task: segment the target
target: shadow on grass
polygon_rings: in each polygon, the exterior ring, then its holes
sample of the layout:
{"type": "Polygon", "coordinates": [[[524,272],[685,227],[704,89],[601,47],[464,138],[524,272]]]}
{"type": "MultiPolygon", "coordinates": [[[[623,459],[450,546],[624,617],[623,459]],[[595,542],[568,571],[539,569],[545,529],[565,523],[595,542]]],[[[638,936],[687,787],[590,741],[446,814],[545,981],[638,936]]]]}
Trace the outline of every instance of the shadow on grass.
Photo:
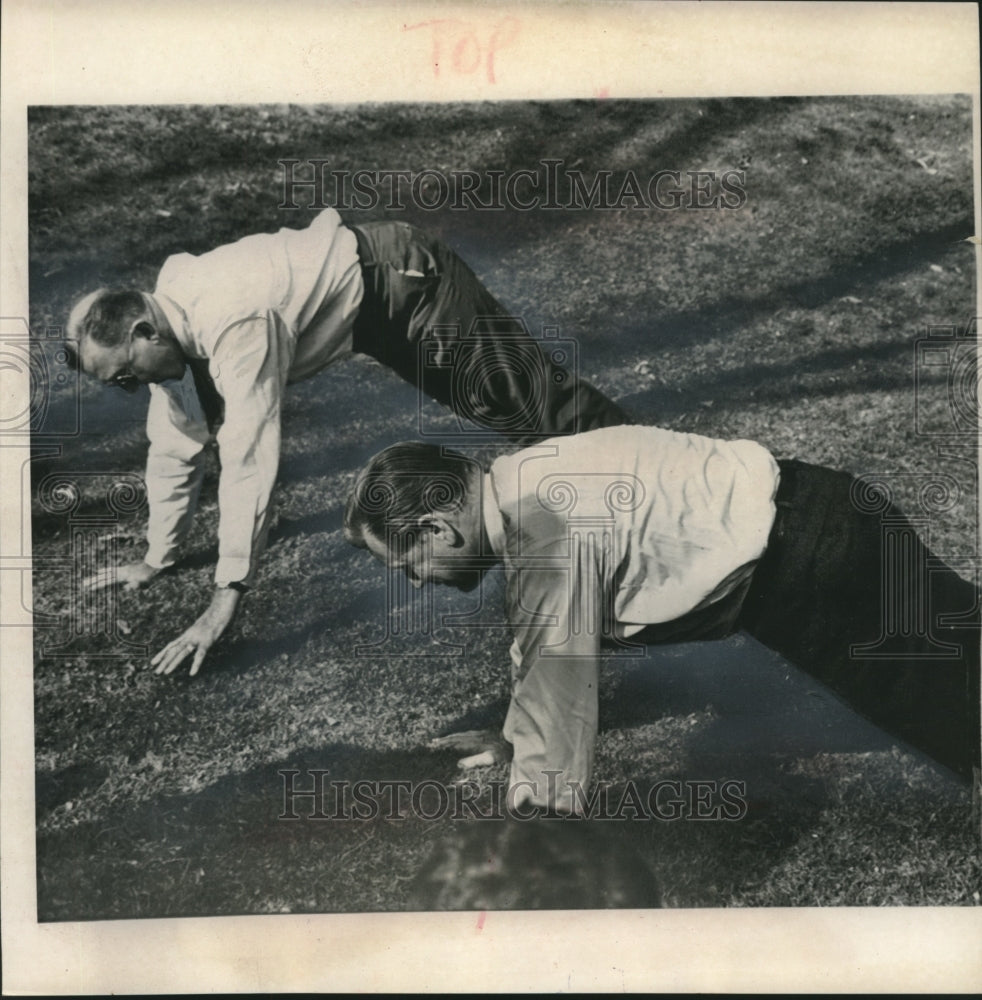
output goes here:
{"type": "Polygon", "coordinates": [[[649,648],[645,661],[624,660],[619,669],[615,663],[610,693],[601,699],[601,732],[644,726],[662,720],[701,716],[700,723],[685,740],[684,755],[689,766],[697,770],[704,766],[732,772],[731,762],[759,757],[810,757],[820,754],[856,754],[889,752],[896,745],[926,761],[931,760],[863,717],[830,689],[744,633],[722,640],[649,648]]]}
{"type": "MultiPolygon", "coordinates": [[[[545,175],[541,160],[563,160],[557,170],[579,170],[588,189],[598,171],[613,172],[608,185],[611,199],[615,199],[629,169],[635,173],[645,191],[649,178],[661,170],[685,171],[710,167],[719,171],[736,168],[738,163],[704,163],[707,150],[729,132],[785,116],[802,103],[799,98],[737,99],[722,100],[628,100],[531,102],[529,106],[535,120],[525,122],[522,134],[509,141],[495,158],[506,169],[524,168],[545,175]],[[611,162],[611,151],[628,142],[636,142],[639,131],[655,124],[665,123],[665,135],[632,149],[630,156],[615,152],[622,162],[611,162]]],[[[561,210],[490,212],[459,212],[434,218],[418,211],[411,221],[434,230],[467,260],[480,261],[493,256],[495,243],[503,252],[514,252],[526,244],[595,224],[611,213],[605,210],[574,207],[561,210]]],[[[554,198],[564,207],[572,196],[572,186],[561,179],[554,198]]],[[[490,185],[484,183],[475,196],[483,204],[492,202],[490,185]]],[[[483,165],[485,169],[500,165],[496,162],[483,165]]],[[[592,201],[583,193],[580,203],[592,201]]],[[[653,208],[655,214],[666,210],[653,208]]]]}
{"type": "Polygon", "coordinates": [[[471,730],[491,729],[497,731],[501,730],[510,702],[510,698],[504,697],[470,709],[456,717],[452,722],[441,728],[441,732],[434,732],[433,736],[438,737],[471,730]]]}
{"type": "MultiPolygon", "coordinates": [[[[651,389],[618,397],[617,402],[639,422],[661,426],[688,417],[685,429],[697,433],[712,433],[695,425],[708,416],[707,401],[717,404],[722,411],[730,407],[800,405],[803,400],[828,399],[858,393],[910,392],[910,371],[858,373],[845,376],[827,364],[823,354],[803,358],[795,364],[759,365],[746,366],[740,374],[707,375],[677,390],[654,385],[651,389]]],[[[907,344],[893,344],[872,348],[866,354],[861,347],[855,350],[857,360],[901,361],[911,353],[907,344]]],[[[922,378],[920,386],[945,385],[944,378],[922,378]]]]}
{"type": "Polygon", "coordinates": [[[429,750],[371,751],[345,743],[298,750],[282,762],[265,764],[225,778],[199,791],[158,797],[134,806],[119,806],[108,822],[90,822],[38,837],[38,914],[41,921],[278,912],[277,900],[285,900],[292,909],[335,912],[398,908],[399,885],[413,875],[438,821],[424,819],[439,804],[433,782],[449,785],[455,776],[453,760],[429,750]],[[428,790],[420,794],[421,815],[413,815],[385,790],[372,806],[356,803],[349,788],[342,803],[332,781],[406,782],[428,790]],[[309,770],[329,771],[323,798],[302,795],[318,786],[309,770]],[[364,865],[367,884],[359,884],[358,869],[364,865]],[[360,846],[371,842],[370,857],[361,855],[360,846]],[[280,772],[292,769],[301,772],[292,778],[280,772]],[[284,800],[288,787],[300,793],[284,800]]]}
{"type": "MultiPolygon", "coordinates": [[[[602,699],[602,736],[619,729],[629,739],[625,771],[642,793],[658,782],[677,781],[689,807],[651,818],[621,810],[609,828],[654,871],[669,907],[815,903],[825,872],[836,870],[836,851],[868,853],[879,829],[897,842],[897,869],[902,875],[909,827],[939,837],[939,850],[960,850],[953,818],[961,808],[950,780],[908,789],[909,770],[872,766],[864,780],[864,762],[890,748],[890,738],[860,719],[810,679],[743,636],[723,642],[664,647],[646,661],[621,666],[611,694],[602,699]],[[692,805],[694,781],[739,781],[746,813],[732,820],[696,820],[692,805]],[[845,802],[857,816],[874,809],[879,819],[842,831],[843,842],[823,846],[823,868],[810,876],[820,886],[808,890],[805,853],[845,802]],[[666,756],[646,756],[645,736],[629,730],[668,721],[664,733],[688,733],[667,746],[666,756]],[[842,782],[826,780],[822,759],[838,760],[861,792],[845,800],[842,782]],[[901,797],[904,803],[893,818],[879,815],[901,797]],[[703,718],[690,731],[685,720],[695,713],[703,718]],[[947,817],[932,828],[934,814],[947,817]]],[[[454,754],[420,747],[379,750],[338,742],[301,748],[278,762],[266,762],[202,788],[155,797],[152,788],[127,790],[145,801],[117,803],[100,816],[38,837],[39,917],[41,921],[288,912],[364,912],[412,908],[410,883],[456,820],[432,798],[460,777],[454,754]],[[335,782],[406,782],[402,801],[369,784],[359,800],[350,786],[340,803],[335,782]],[[320,787],[311,771],[327,772],[320,787]]],[[[39,782],[39,818],[106,780],[105,767],[72,767],[39,782]]],[[[499,725],[507,700],[499,699],[460,714],[446,730],[499,725]]],[[[915,890],[905,898],[901,881],[896,902],[918,903],[915,890]]],[[[624,780],[609,789],[607,800],[618,803],[624,780]]],[[[505,765],[491,776],[504,781],[505,765]]]]}
{"type": "Polygon", "coordinates": [[[884,244],[859,256],[844,256],[834,262],[834,270],[775,286],[762,295],[746,294],[709,297],[696,307],[671,311],[653,309],[651,316],[636,324],[618,329],[618,338],[633,345],[684,347],[731,335],[735,331],[783,308],[816,309],[856,291],[866,294],[872,285],[914,270],[934,260],[938,254],[964,239],[971,231],[971,220],[967,218],[884,244]]]}
{"type": "MultiPolygon", "coordinates": [[[[200,791],[159,797],[135,806],[120,806],[107,822],[88,822],[38,837],[38,914],[41,921],[291,912],[350,912],[406,909],[408,886],[436,842],[455,823],[451,811],[427,820],[441,805],[435,782],[447,787],[456,776],[452,758],[424,750],[374,752],[342,743],[299,751],[280,763],[263,765],[223,779],[200,791]],[[408,782],[404,794],[364,785],[360,805],[350,785],[342,804],[335,781],[408,782]],[[309,771],[328,771],[322,787],[309,771]],[[324,797],[302,794],[324,787],[324,797]]],[[[810,780],[794,779],[780,800],[772,794],[768,816],[759,818],[754,802],[749,823],[705,823],[649,821],[616,824],[616,835],[627,839],[656,869],[673,905],[716,905],[747,875],[746,858],[753,857],[753,870],[762,878],[809,822],[819,805],[810,780]],[[712,880],[702,879],[706,851],[713,855],[712,880]],[[716,884],[721,871],[729,871],[729,884],[716,884]]]]}
{"type": "Polygon", "coordinates": [[[109,767],[101,762],[87,761],[69,765],[52,774],[37,773],[35,779],[35,810],[38,817],[42,817],[58,805],[69,802],[87,790],[94,789],[109,776],[109,767]]]}

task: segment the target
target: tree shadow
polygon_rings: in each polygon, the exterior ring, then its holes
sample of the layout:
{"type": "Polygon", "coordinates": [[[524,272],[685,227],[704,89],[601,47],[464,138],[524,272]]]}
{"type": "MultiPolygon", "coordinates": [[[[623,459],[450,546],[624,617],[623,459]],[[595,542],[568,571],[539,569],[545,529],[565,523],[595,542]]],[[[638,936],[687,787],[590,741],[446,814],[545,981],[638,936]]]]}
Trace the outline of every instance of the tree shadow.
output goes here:
{"type": "MultiPolygon", "coordinates": [[[[265,763],[223,778],[197,791],[159,796],[115,808],[110,819],[93,820],[37,836],[38,921],[225,915],[269,912],[268,899],[304,900],[312,891],[323,903],[312,912],[343,912],[364,908],[365,894],[351,884],[352,871],[343,858],[355,851],[354,862],[398,898],[393,870],[387,880],[379,865],[413,865],[431,840],[436,820],[406,814],[414,801],[393,790],[395,781],[416,789],[425,786],[439,800],[436,785],[450,786],[454,778],[453,765],[445,756],[420,748],[388,751],[370,750],[342,742],[291,751],[283,761],[265,763]],[[358,801],[351,787],[357,780],[371,783],[358,801]]],[[[432,813],[434,805],[420,796],[421,813],[432,813]]],[[[383,904],[375,909],[401,909],[383,904]]]]}
{"type": "MultiPolygon", "coordinates": [[[[541,160],[560,160],[556,201],[565,207],[573,192],[560,174],[567,169],[580,171],[588,187],[598,171],[612,171],[609,187],[611,198],[615,198],[629,169],[637,175],[642,167],[648,172],[638,178],[646,191],[648,177],[660,170],[685,170],[700,164],[703,151],[725,133],[789,114],[803,102],[798,98],[733,98],[729,99],[617,99],[530,102],[521,133],[508,141],[484,169],[495,166],[508,171],[521,167],[545,176],[541,160]],[[639,129],[654,122],[668,122],[665,135],[642,145],[620,164],[611,164],[611,149],[637,137],[639,129]],[[563,155],[568,150],[575,150],[575,156],[563,155]]],[[[428,217],[420,212],[414,221],[429,226],[467,259],[478,262],[488,258],[495,248],[517,249],[560,232],[565,233],[592,225],[612,214],[605,209],[574,207],[570,210],[456,212],[451,216],[428,217]]],[[[493,204],[490,183],[485,175],[474,196],[480,204],[493,204]]],[[[735,163],[718,165],[723,169],[737,168],[735,163]]],[[[544,189],[539,196],[544,204],[547,200],[544,189]]],[[[662,212],[656,207],[646,211],[662,212]]]]}
{"type": "Polygon", "coordinates": [[[609,697],[602,702],[602,730],[631,728],[658,720],[703,714],[707,718],[686,741],[686,758],[697,765],[699,761],[725,761],[728,757],[754,755],[810,756],[819,753],[859,753],[887,751],[897,741],[854,711],[827,687],[742,632],[727,639],[648,648],[644,660],[607,663],[618,674],[609,697]]]}
{"type": "Polygon", "coordinates": [[[35,776],[35,812],[38,817],[42,817],[57,806],[71,801],[86,790],[95,788],[109,776],[109,768],[104,763],[96,761],[85,761],[68,765],[53,773],[37,772],[35,776]]]}
{"type": "Polygon", "coordinates": [[[657,314],[651,319],[624,330],[622,335],[632,343],[659,345],[680,346],[726,336],[733,331],[781,308],[816,309],[851,292],[868,289],[873,285],[913,270],[965,238],[972,225],[967,218],[882,245],[871,255],[855,255],[837,260],[835,271],[778,286],[765,295],[731,295],[706,301],[698,307],[657,314]]]}

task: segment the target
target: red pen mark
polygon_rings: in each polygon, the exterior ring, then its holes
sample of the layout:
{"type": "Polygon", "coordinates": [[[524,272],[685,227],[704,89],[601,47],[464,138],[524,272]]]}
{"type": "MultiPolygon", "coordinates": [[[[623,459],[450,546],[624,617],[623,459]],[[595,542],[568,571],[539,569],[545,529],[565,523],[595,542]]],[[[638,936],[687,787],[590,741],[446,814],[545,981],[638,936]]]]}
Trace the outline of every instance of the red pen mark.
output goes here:
{"type": "Polygon", "coordinates": [[[495,59],[498,52],[513,43],[519,32],[520,21],[509,15],[496,24],[485,42],[476,27],[471,23],[452,18],[436,19],[402,27],[403,32],[430,27],[432,42],[432,60],[434,75],[439,78],[442,65],[447,65],[448,59],[451,70],[458,75],[471,75],[484,64],[488,82],[495,83],[495,59]]]}
{"type": "Polygon", "coordinates": [[[483,929],[486,917],[486,911],[482,911],[479,915],[476,927],[479,932],[483,929]]]}
{"type": "Polygon", "coordinates": [[[595,89],[594,94],[596,99],[606,99],[610,97],[610,92],[609,87],[604,87],[597,89],[595,89]]]}
{"type": "Polygon", "coordinates": [[[520,23],[517,18],[509,16],[497,24],[490,38],[487,60],[487,75],[490,83],[495,83],[494,60],[497,51],[511,44],[519,33],[520,23]]]}

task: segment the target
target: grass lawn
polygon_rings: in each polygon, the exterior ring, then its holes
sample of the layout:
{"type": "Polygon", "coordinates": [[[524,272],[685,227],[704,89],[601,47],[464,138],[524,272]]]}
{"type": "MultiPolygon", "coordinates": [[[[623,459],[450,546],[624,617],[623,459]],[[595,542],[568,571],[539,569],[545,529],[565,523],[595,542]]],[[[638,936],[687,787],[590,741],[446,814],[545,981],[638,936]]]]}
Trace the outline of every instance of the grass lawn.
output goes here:
{"type": "MultiPolygon", "coordinates": [[[[347,221],[394,217],[423,226],[452,244],[504,304],[538,333],[546,324],[577,344],[579,370],[642,421],[727,438],[754,437],[778,455],[884,477],[943,558],[965,560],[978,554],[975,430],[954,421],[967,389],[943,367],[916,367],[918,339],[973,317],[972,183],[970,99],[948,98],[531,102],[441,106],[34,108],[30,115],[30,286],[33,330],[62,326],[73,298],[103,283],[151,288],[167,254],[203,251],[253,232],[307,225],[315,211],[282,209],[281,158],[327,157],[331,169],[513,171],[558,158],[590,180],[598,170],[647,178],[659,170],[743,170],[747,200],[738,210],[599,209],[510,211],[349,209],[347,221]],[[921,491],[938,477],[952,487],[945,511],[926,514],[921,491]]],[[[71,588],[73,531],[84,530],[122,561],[142,557],[145,506],[106,521],[105,490],[123,476],[143,474],[145,393],[130,397],[82,380],[51,391],[52,413],[66,412],[77,390],[83,402],[81,434],[65,437],[57,455],[38,447],[33,467],[36,783],[39,920],[294,912],[371,911],[411,907],[411,878],[453,820],[428,821],[412,813],[369,820],[280,820],[284,769],[325,769],[332,780],[456,780],[455,756],[425,748],[431,736],[503,721],[510,670],[499,573],[487,579],[479,630],[444,624],[432,632],[387,637],[385,574],[341,537],[342,506],[356,470],[376,450],[419,431],[451,436],[455,418],[380,366],[356,357],[290,389],[285,414],[278,514],[259,581],[230,634],[196,678],[153,675],[148,659],[207,605],[217,550],[217,461],[213,461],[184,561],[143,593],[118,593],[112,608],[80,605],[71,588]],[[80,503],[72,517],[41,501],[40,486],[54,473],[76,482],[80,503]],[[116,635],[93,635],[92,620],[112,612],[116,635]]],[[[864,721],[807,676],[741,634],[726,641],[649,649],[643,658],[611,657],[604,669],[596,776],[618,787],[670,779],[742,780],[749,810],[738,822],[650,821],[619,824],[618,832],[655,871],[667,906],[978,905],[981,866],[968,786],[864,721]]],[[[474,595],[434,593],[433,621],[475,610],[474,595]]],[[[482,794],[506,773],[503,765],[480,775],[482,794]]]]}

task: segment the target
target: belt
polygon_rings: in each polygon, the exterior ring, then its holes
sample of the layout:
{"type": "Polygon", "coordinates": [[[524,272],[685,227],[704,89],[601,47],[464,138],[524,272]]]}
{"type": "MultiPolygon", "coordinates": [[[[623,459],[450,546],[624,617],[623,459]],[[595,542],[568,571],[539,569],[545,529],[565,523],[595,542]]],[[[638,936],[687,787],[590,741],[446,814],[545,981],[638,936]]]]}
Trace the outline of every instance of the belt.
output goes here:
{"type": "Polygon", "coordinates": [[[799,463],[795,460],[779,460],[779,478],[774,500],[776,511],[775,517],[768,539],[768,548],[782,537],[785,519],[795,505],[794,501],[798,492],[797,476],[799,463]]]}
{"type": "Polygon", "coordinates": [[[774,499],[776,510],[775,518],[770,530],[766,547],[751,577],[736,626],[752,630],[760,616],[765,594],[769,591],[773,568],[784,532],[785,519],[793,507],[796,493],[798,464],[797,460],[778,460],[779,477],[774,499]]]}
{"type": "Polygon", "coordinates": [[[793,460],[780,460],[779,465],[779,479],[775,499],[776,505],[789,505],[794,499],[796,492],[797,469],[798,463],[793,460]]]}
{"type": "Polygon", "coordinates": [[[378,324],[378,319],[373,313],[375,290],[375,284],[372,271],[377,266],[372,249],[367,237],[357,225],[350,225],[349,228],[355,235],[359,260],[363,279],[363,297],[353,322],[352,334],[354,350],[359,352],[365,350],[365,345],[371,342],[371,333],[378,324]]]}

